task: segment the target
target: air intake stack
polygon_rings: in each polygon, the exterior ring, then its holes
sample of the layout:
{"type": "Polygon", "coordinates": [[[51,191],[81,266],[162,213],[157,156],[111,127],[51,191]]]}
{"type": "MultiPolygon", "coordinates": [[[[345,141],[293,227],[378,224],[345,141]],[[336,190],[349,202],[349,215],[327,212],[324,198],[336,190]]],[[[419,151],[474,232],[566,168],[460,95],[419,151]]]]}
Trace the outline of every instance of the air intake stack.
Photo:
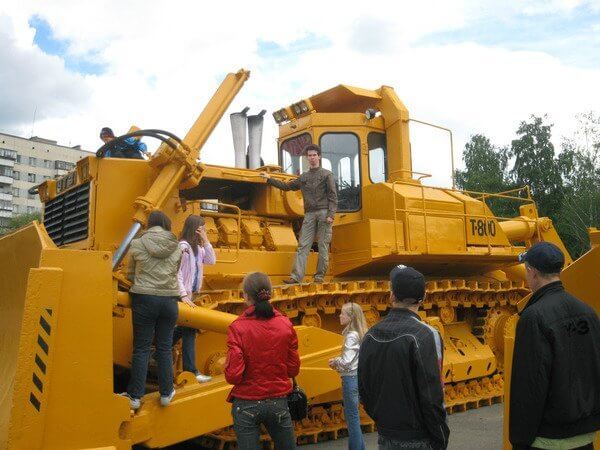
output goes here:
{"type": "Polygon", "coordinates": [[[262,166],[260,154],[261,154],[262,136],[265,110],[263,109],[259,114],[248,116],[248,131],[249,137],[248,160],[250,169],[256,169],[262,166]]]}
{"type": "Polygon", "coordinates": [[[235,167],[242,168],[247,168],[246,159],[246,146],[247,124],[247,113],[250,107],[246,107],[240,112],[230,114],[230,118],[232,131],[235,159],[235,167]]]}

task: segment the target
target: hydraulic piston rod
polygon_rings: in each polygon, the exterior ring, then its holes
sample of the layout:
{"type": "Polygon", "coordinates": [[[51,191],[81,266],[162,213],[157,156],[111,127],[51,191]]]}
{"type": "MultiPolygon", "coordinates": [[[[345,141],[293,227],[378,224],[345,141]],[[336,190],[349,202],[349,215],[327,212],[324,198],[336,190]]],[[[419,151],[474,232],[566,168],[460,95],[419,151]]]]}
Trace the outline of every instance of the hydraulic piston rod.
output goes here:
{"type": "MultiPolygon", "coordinates": [[[[237,317],[236,315],[201,307],[193,308],[178,301],[179,312],[177,322],[178,325],[199,329],[207,330],[225,334],[229,326],[237,317]]],[[[119,306],[126,307],[131,307],[131,300],[129,292],[119,291],[117,295],[117,302],[119,306]]]]}

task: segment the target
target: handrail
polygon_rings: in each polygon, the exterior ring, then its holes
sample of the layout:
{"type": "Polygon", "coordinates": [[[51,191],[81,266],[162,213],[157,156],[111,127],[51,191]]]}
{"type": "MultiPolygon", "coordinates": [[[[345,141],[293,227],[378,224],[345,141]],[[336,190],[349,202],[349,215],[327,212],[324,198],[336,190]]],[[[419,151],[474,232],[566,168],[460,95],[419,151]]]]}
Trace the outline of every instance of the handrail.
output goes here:
{"type": "Polygon", "coordinates": [[[411,118],[410,117],[409,121],[418,123],[429,126],[449,132],[450,139],[451,161],[451,168],[452,172],[451,176],[452,184],[452,189],[455,189],[456,184],[455,183],[455,170],[454,157],[453,138],[453,134],[451,129],[427,122],[411,118]]]}
{"type": "MultiPolygon", "coordinates": [[[[413,171],[409,169],[398,169],[393,171],[392,171],[388,174],[394,174],[398,172],[414,174],[418,175],[422,175],[420,177],[415,180],[419,181],[424,178],[429,178],[433,176],[430,174],[421,172],[413,171]]],[[[396,180],[398,181],[402,181],[407,182],[407,180],[396,180]]]]}
{"type": "MultiPolygon", "coordinates": [[[[521,187],[505,191],[503,191],[495,193],[480,193],[480,194],[488,196],[489,195],[494,195],[496,196],[501,195],[505,195],[514,192],[520,192],[524,190],[528,191],[527,192],[527,199],[531,199],[530,189],[528,185],[526,185],[521,187]]],[[[476,193],[478,192],[472,191],[463,191],[466,192],[472,193],[476,193]]],[[[523,198],[521,197],[508,197],[511,198],[523,198]]]]}

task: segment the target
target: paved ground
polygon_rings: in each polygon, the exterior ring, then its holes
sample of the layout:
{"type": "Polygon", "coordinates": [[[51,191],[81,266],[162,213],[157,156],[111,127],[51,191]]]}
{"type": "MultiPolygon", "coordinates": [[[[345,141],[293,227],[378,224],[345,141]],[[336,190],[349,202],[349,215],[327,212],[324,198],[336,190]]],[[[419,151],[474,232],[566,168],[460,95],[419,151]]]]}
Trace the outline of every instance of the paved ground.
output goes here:
{"type": "MultiPolygon", "coordinates": [[[[449,415],[449,421],[451,432],[448,450],[502,450],[502,427],[503,403],[490,406],[449,415]]],[[[313,445],[301,446],[298,450],[338,450],[347,449],[347,438],[313,445]]],[[[377,433],[365,434],[365,443],[368,450],[377,449],[377,433]]]]}
{"type": "MultiPolygon", "coordinates": [[[[451,432],[448,450],[502,450],[502,427],[503,403],[490,406],[449,415],[449,421],[451,432]]],[[[316,444],[300,446],[297,450],[340,450],[347,449],[347,438],[331,441],[316,444]]],[[[170,450],[199,450],[203,448],[191,442],[166,447],[170,450]]],[[[365,434],[366,446],[367,450],[377,450],[377,433],[365,434]]],[[[136,450],[142,450],[142,447],[134,446],[136,450]]]]}

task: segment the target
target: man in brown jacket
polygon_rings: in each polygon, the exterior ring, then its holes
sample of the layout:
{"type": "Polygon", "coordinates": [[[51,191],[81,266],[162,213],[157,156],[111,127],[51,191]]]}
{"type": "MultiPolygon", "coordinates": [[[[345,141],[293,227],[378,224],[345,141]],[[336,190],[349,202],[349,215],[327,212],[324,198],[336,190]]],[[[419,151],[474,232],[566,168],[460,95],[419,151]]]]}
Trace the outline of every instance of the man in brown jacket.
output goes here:
{"type": "Polygon", "coordinates": [[[292,284],[301,283],[305,274],[307,255],[317,234],[319,254],[317,269],[315,276],[315,282],[322,282],[327,271],[329,258],[328,251],[332,236],[332,226],[337,208],[337,193],[333,174],[320,166],[321,150],[318,145],[310,144],[304,149],[309,165],[309,171],[303,173],[297,178],[287,183],[273,178],[267,172],[261,172],[261,176],[266,179],[269,184],[285,191],[292,190],[302,190],[305,214],[300,233],[298,250],[290,279],[286,279],[283,283],[292,284]]]}

